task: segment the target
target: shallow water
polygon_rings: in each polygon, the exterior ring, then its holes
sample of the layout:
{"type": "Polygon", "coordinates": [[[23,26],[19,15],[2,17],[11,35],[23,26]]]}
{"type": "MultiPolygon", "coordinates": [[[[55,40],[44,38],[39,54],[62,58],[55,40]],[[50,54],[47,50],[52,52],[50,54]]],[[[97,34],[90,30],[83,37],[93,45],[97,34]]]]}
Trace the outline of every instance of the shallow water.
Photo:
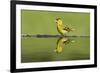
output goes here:
{"type": "Polygon", "coordinates": [[[42,36],[42,38],[30,37],[22,37],[21,42],[21,61],[22,63],[35,62],[41,62],[56,61],[61,61],[76,60],[85,60],[90,59],[90,38],[88,37],[73,37],[75,38],[70,37],[66,38],[54,37],[43,38],[42,36]]]}

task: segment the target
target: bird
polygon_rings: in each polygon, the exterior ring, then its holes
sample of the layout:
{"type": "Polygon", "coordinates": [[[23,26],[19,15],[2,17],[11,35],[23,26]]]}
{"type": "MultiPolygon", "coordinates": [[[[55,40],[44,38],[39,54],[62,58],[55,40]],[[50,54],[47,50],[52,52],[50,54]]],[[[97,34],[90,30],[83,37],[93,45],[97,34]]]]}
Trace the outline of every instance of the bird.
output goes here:
{"type": "Polygon", "coordinates": [[[69,32],[74,30],[75,29],[70,28],[66,25],[64,25],[62,19],[60,18],[56,18],[57,29],[59,33],[63,36],[64,36],[69,32]]]}

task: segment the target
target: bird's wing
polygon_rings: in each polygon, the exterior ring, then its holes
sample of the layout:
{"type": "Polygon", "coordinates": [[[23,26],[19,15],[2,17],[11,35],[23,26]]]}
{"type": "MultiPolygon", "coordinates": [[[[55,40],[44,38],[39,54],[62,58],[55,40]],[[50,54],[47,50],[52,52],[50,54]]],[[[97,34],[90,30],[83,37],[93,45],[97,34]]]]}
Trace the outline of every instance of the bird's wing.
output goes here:
{"type": "Polygon", "coordinates": [[[68,25],[65,25],[62,27],[67,28],[68,28],[68,25]]]}
{"type": "Polygon", "coordinates": [[[69,28],[66,24],[63,29],[69,32],[70,30],[71,32],[71,28],[69,28]]]}
{"type": "Polygon", "coordinates": [[[63,25],[63,29],[65,30],[69,27],[67,25],[63,25]]]}

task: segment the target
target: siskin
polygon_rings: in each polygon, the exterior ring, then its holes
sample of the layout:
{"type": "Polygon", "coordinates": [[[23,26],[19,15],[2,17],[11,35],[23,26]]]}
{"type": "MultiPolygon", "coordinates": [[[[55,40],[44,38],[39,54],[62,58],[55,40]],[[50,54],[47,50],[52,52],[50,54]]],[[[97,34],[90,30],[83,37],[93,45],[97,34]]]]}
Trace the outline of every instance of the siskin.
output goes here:
{"type": "Polygon", "coordinates": [[[59,33],[63,36],[67,35],[65,34],[67,33],[74,30],[74,29],[69,28],[69,27],[64,25],[61,18],[56,18],[57,29],[59,33]]]}

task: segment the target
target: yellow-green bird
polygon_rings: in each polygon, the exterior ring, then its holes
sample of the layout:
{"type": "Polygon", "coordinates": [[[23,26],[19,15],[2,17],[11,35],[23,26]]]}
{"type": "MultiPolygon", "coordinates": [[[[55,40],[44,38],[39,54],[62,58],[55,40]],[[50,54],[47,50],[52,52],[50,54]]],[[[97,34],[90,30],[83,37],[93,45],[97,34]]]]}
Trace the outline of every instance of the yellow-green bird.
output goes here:
{"type": "Polygon", "coordinates": [[[57,29],[59,33],[63,36],[67,35],[65,34],[67,33],[74,30],[74,29],[69,28],[68,26],[64,25],[61,18],[56,18],[57,29]]]}

